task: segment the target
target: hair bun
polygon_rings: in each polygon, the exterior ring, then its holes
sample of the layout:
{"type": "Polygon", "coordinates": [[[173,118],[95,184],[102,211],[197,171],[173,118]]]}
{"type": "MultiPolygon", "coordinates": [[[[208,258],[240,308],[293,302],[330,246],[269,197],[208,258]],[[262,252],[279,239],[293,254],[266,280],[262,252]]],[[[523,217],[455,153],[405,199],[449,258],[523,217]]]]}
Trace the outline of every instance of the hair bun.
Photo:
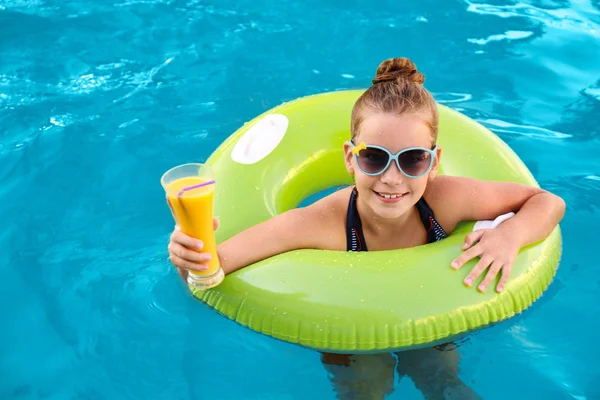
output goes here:
{"type": "Polygon", "coordinates": [[[396,82],[407,81],[419,84],[424,84],[425,78],[423,74],[417,70],[416,66],[409,58],[393,58],[384,61],[378,66],[375,77],[372,81],[372,84],[376,84],[386,82],[396,82]]]}

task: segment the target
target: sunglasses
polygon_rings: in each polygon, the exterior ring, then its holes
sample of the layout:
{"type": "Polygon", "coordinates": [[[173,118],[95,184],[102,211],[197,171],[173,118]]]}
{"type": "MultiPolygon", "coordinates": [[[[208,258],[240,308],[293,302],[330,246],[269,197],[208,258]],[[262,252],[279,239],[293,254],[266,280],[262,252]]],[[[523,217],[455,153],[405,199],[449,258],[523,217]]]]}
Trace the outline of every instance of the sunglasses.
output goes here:
{"type": "Polygon", "coordinates": [[[365,174],[371,176],[375,176],[383,174],[388,168],[394,159],[398,168],[404,175],[410,178],[418,178],[426,174],[432,166],[435,153],[437,149],[437,145],[430,149],[419,147],[412,147],[404,149],[395,154],[382,147],[373,145],[367,145],[363,142],[356,146],[352,141],[349,141],[356,162],[360,170],[365,174]]]}

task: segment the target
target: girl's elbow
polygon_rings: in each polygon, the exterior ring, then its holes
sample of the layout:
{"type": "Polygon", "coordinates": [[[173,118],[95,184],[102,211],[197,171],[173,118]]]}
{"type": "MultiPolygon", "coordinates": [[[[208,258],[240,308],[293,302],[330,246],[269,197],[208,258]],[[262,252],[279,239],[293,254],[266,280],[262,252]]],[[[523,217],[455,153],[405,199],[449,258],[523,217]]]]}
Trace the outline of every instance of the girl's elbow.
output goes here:
{"type": "Polygon", "coordinates": [[[566,203],[564,199],[562,197],[556,196],[557,198],[558,203],[560,212],[561,212],[561,219],[563,217],[566,211],[566,203]]]}
{"type": "Polygon", "coordinates": [[[559,219],[562,219],[566,211],[566,204],[565,200],[561,197],[555,194],[547,192],[549,196],[551,196],[553,204],[554,204],[554,208],[559,217],[559,219]]]}

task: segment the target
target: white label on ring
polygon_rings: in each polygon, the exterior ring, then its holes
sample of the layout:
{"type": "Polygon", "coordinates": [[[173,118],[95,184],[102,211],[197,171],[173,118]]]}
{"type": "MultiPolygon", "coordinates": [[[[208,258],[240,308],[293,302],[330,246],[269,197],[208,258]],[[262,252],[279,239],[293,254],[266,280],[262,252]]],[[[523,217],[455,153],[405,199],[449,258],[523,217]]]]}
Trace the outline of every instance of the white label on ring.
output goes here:
{"type": "Polygon", "coordinates": [[[475,231],[483,229],[493,229],[499,226],[501,223],[514,216],[515,214],[514,212],[510,212],[505,214],[504,214],[497,217],[496,219],[492,220],[487,220],[477,221],[473,227],[473,231],[475,231]]]}
{"type": "Polygon", "coordinates": [[[268,114],[260,120],[246,132],[243,135],[238,141],[232,150],[231,157],[235,162],[243,164],[253,164],[261,160],[271,153],[279,144],[283,138],[287,130],[289,122],[288,118],[281,114],[268,114]]]}

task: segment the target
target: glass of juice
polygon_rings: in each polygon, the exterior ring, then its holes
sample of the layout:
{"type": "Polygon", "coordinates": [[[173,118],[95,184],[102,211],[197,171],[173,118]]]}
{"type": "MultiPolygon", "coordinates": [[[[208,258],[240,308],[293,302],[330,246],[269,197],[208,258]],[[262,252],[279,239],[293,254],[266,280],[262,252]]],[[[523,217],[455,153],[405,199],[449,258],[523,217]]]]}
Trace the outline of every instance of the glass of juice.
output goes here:
{"type": "Polygon", "coordinates": [[[220,264],[216,249],[216,243],[213,225],[213,206],[215,179],[213,169],[205,164],[191,163],[177,166],[164,173],[161,179],[161,183],[166,193],[166,198],[176,223],[180,226],[182,233],[203,241],[203,249],[194,251],[210,253],[213,258],[207,263],[208,269],[204,271],[188,271],[188,284],[199,289],[206,289],[214,287],[221,283],[225,276],[220,264]]]}

